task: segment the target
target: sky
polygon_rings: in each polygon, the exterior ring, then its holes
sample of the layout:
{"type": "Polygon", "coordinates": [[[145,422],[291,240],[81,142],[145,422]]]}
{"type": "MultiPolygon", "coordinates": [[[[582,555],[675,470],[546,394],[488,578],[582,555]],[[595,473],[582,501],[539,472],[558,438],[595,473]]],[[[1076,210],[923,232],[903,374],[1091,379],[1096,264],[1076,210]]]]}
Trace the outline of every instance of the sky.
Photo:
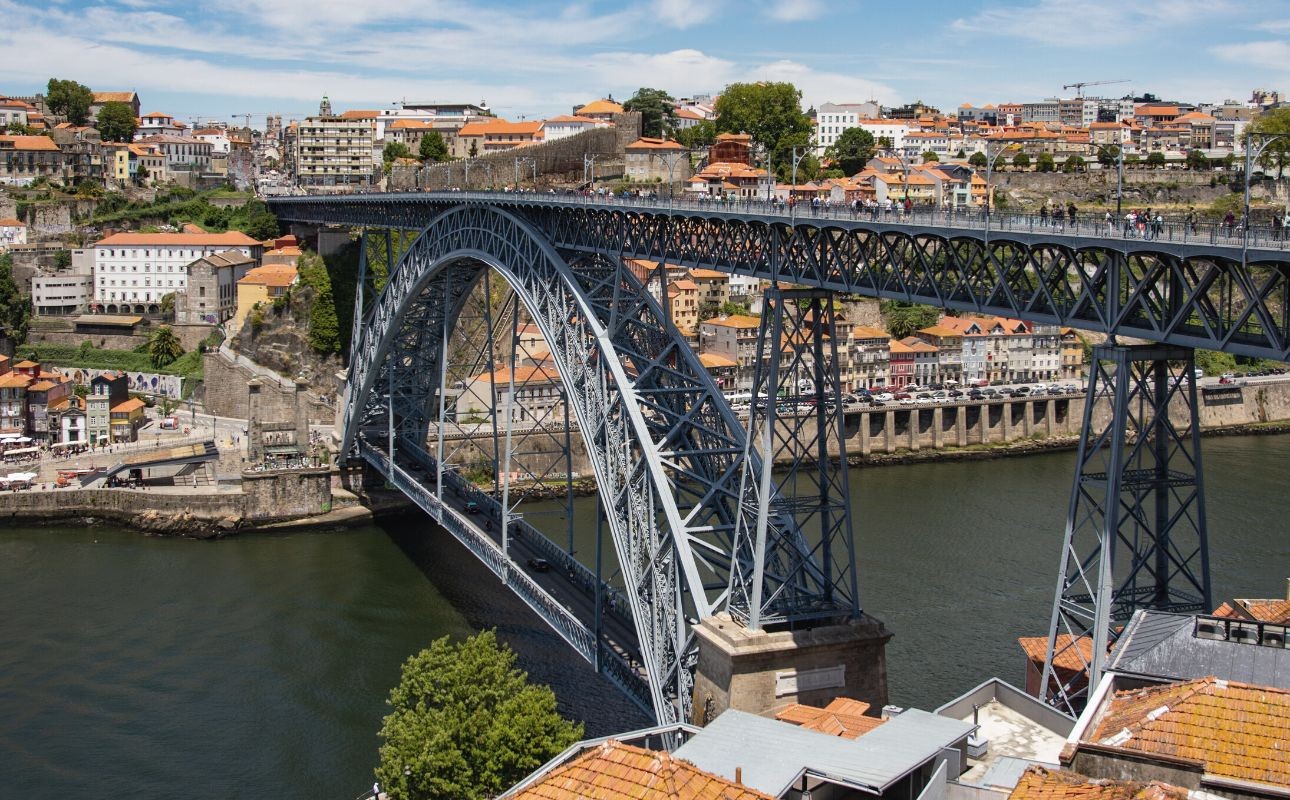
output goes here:
{"type": "Polygon", "coordinates": [[[530,119],[569,113],[574,106],[608,95],[623,101],[642,85],[665,90],[677,97],[717,92],[733,81],[788,80],[802,89],[804,104],[874,100],[893,105],[918,100],[950,110],[967,101],[977,105],[1074,95],[1064,83],[1125,79],[1129,82],[1086,89],[1087,94],[1153,93],[1163,98],[1194,102],[1249,99],[1252,88],[1290,91],[1290,0],[932,0],[908,4],[885,0],[276,0],[0,0],[0,95],[28,95],[41,90],[50,77],[74,79],[100,91],[136,90],[147,112],[161,111],[192,122],[250,113],[257,128],[267,112],[294,119],[315,113],[324,93],[336,110],[389,108],[400,101],[487,102],[500,117],[530,119]]]}

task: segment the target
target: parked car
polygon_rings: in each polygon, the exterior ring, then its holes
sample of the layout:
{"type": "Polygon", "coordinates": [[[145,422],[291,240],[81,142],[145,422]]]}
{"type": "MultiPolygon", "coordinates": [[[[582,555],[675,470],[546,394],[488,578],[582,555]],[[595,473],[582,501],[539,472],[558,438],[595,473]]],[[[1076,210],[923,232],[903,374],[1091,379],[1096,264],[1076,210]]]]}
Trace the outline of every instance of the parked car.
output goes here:
{"type": "Polygon", "coordinates": [[[1000,396],[1000,391],[992,387],[987,387],[981,392],[986,399],[998,399],[1000,396]]]}
{"type": "Polygon", "coordinates": [[[911,397],[907,395],[899,399],[899,405],[915,405],[916,401],[911,397]]]}
{"type": "Polygon", "coordinates": [[[965,396],[965,392],[961,390],[957,389],[951,389],[947,391],[947,396],[952,399],[960,399],[965,396]]]}
{"type": "Polygon", "coordinates": [[[1024,386],[1011,387],[1009,391],[1012,396],[1017,396],[1017,397],[1029,395],[1031,392],[1031,387],[1022,385],[1024,386]]]}
{"type": "Polygon", "coordinates": [[[894,398],[898,401],[906,399],[912,399],[913,397],[909,390],[903,390],[895,393],[894,398]]]}
{"type": "Polygon", "coordinates": [[[967,392],[966,399],[973,400],[981,400],[985,398],[985,394],[980,389],[974,388],[967,392]]]}
{"type": "Polygon", "coordinates": [[[888,392],[884,392],[873,395],[873,399],[875,403],[887,403],[892,401],[895,399],[893,394],[888,392]]]}
{"type": "Polygon", "coordinates": [[[535,572],[548,572],[550,568],[550,564],[547,560],[539,558],[530,558],[527,562],[528,566],[535,572]]]}

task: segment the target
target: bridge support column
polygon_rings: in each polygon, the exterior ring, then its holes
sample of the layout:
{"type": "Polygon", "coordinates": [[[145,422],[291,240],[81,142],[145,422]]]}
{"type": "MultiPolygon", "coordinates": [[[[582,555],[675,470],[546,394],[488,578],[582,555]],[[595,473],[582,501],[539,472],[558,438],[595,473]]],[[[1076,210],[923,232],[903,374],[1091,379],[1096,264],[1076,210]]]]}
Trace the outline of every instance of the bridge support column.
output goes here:
{"type": "Polygon", "coordinates": [[[882,412],[884,416],[883,425],[884,452],[891,453],[895,452],[895,410],[888,409],[882,412]]]}
{"type": "Polygon", "coordinates": [[[1040,689],[1054,706],[1077,714],[1102,674],[1108,650],[1121,626],[1140,608],[1190,613],[1212,609],[1194,361],[1191,349],[1158,345],[1124,346],[1109,344],[1095,348],[1055,598],[1050,621],[1046,659],[1040,689]],[[1095,404],[1104,397],[1113,407],[1105,425],[1096,425],[1095,404]],[[1053,665],[1077,660],[1084,669],[1053,669],[1053,665]]]}
{"type": "Polygon", "coordinates": [[[1055,431],[1055,423],[1056,403],[1052,398],[1045,401],[1045,429],[1047,437],[1052,437],[1055,431]]]}
{"type": "Polygon", "coordinates": [[[1012,404],[1011,400],[1005,400],[1000,405],[1001,412],[1000,419],[1002,442],[1007,443],[1012,440],[1012,404]]]}
{"type": "Polygon", "coordinates": [[[1033,422],[1034,400],[1025,400],[1022,404],[1023,413],[1022,428],[1022,433],[1024,438],[1028,438],[1033,434],[1034,426],[1033,422]]]}
{"type": "Polygon", "coordinates": [[[967,406],[960,406],[957,410],[956,415],[955,434],[955,443],[957,447],[964,447],[968,444],[967,427],[967,406]]]}
{"type": "Polygon", "coordinates": [[[722,613],[708,618],[694,628],[699,650],[696,670],[693,724],[704,725],[729,708],[760,715],[793,702],[823,706],[839,696],[849,697],[869,703],[875,715],[888,701],[885,646],[892,635],[881,622],[865,614],[841,623],[814,627],[807,630],[751,630],[722,613]]]}
{"type": "Polygon", "coordinates": [[[871,416],[871,412],[862,412],[859,416],[860,420],[859,431],[859,442],[860,456],[867,457],[871,454],[872,448],[872,442],[870,432],[871,416]]]}
{"type": "Polygon", "coordinates": [[[933,409],[932,417],[933,435],[933,449],[938,450],[944,449],[942,426],[943,422],[943,408],[937,407],[933,409]]]}

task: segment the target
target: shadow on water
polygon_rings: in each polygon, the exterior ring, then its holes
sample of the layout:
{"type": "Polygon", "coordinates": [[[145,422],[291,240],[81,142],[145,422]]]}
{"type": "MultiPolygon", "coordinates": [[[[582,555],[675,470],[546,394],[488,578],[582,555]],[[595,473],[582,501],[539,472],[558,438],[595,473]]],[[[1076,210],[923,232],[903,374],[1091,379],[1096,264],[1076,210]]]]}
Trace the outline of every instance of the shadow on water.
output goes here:
{"type": "Polygon", "coordinates": [[[379,526],[434,587],[476,630],[495,628],[499,637],[517,653],[519,664],[534,682],[552,686],[561,714],[584,722],[587,737],[605,735],[653,724],[643,713],[585,661],[453,537],[421,513],[411,513],[382,521],[379,526]]]}

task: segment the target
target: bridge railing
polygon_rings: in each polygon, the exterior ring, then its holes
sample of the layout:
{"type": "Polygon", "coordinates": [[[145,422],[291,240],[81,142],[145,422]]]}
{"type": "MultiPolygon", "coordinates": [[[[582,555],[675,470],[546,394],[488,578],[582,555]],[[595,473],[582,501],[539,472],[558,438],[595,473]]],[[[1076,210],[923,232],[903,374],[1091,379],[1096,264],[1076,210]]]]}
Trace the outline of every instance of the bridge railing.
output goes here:
{"type": "MultiPolygon", "coordinates": [[[[983,235],[987,225],[983,208],[956,208],[916,205],[906,212],[899,202],[854,207],[851,203],[786,202],[760,199],[723,199],[688,195],[657,195],[623,196],[610,193],[578,192],[553,193],[481,191],[433,193],[461,200],[488,200],[549,201],[661,211],[675,210],[738,213],[779,217],[792,221],[832,220],[960,230],[969,235],[983,235]]],[[[1126,209],[1119,217],[1112,213],[1108,221],[1105,210],[1077,212],[1075,220],[1032,213],[1002,212],[996,210],[989,213],[989,230],[991,234],[1014,233],[1058,237],[1136,240],[1185,245],[1241,248],[1245,243],[1244,228],[1239,222],[1191,221],[1172,215],[1159,223],[1128,223],[1126,209]]],[[[1249,228],[1249,248],[1290,251],[1290,233],[1280,226],[1257,224],[1249,228]]],[[[416,197],[425,194],[405,193],[389,196],[416,197]]]]}

